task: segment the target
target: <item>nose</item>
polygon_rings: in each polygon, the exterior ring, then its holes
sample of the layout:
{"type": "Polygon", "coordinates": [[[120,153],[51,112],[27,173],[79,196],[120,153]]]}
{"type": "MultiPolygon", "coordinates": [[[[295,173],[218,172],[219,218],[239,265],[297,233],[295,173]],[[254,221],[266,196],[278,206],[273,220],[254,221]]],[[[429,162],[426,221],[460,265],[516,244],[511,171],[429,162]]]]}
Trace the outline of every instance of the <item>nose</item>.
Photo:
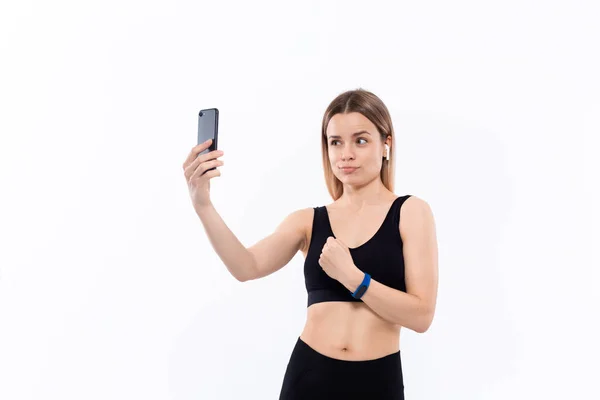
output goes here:
{"type": "Polygon", "coordinates": [[[349,159],[354,159],[353,153],[347,149],[344,149],[341,154],[341,158],[344,162],[345,161],[349,159]]]}

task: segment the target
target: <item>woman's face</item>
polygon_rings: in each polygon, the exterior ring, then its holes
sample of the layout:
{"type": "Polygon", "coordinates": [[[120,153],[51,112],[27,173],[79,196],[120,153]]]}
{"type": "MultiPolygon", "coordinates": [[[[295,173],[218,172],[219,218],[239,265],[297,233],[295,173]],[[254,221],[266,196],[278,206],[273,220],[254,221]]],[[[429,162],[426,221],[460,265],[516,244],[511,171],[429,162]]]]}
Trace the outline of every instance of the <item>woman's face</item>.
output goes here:
{"type": "Polygon", "coordinates": [[[335,175],[341,182],[354,181],[367,181],[379,177],[382,165],[382,158],[385,154],[385,148],[375,125],[363,115],[357,112],[346,114],[337,114],[332,117],[328,124],[326,132],[328,147],[328,153],[331,167],[335,175]],[[351,169],[342,169],[345,167],[354,167],[351,169]]]}

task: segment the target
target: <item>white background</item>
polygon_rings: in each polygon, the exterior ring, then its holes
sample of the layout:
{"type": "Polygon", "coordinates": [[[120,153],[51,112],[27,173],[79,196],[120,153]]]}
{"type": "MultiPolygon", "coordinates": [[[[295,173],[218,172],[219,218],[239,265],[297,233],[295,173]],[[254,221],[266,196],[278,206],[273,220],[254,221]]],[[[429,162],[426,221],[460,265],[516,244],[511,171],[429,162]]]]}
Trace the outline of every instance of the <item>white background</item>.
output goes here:
{"type": "Polygon", "coordinates": [[[401,347],[407,399],[599,399],[599,296],[597,139],[600,132],[599,5],[592,1],[423,1],[419,2],[343,1],[266,2],[262,1],[12,1],[3,1],[0,11],[0,179],[0,399],[277,399],[289,356],[306,318],[306,300],[300,252],[285,268],[261,280],[241,283],[232,278],[210,245],[191,203],[181,167],[196,139],[198,109],[216,107],[221,111],[219,148],[224,150],[222,176],[212,181],[212,198],[221,217],[247,247],[271,233],[285,216],[296,209],[331,204],[324,182],[320,157],[320,122],[328,103],[341,92],[361,87],[376,93],[389,107],[397,134],[396,195],[413,194],[429,202],[435,214],[439,247],[439,292],[435,320],[425,335],[403,329],[401,347]]]}

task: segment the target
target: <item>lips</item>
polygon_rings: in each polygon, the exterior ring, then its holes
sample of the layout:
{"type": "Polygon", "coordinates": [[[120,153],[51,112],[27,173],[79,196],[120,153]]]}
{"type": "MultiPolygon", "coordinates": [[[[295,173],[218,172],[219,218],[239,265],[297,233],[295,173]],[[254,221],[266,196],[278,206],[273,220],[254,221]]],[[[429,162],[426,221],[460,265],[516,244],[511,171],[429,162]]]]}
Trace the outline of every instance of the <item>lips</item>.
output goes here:
{"type": "Polygon", "coordinates": [[[352,172],[359,168],[357,167],[341,167],[340,170],[344,172],[352,172]]]}

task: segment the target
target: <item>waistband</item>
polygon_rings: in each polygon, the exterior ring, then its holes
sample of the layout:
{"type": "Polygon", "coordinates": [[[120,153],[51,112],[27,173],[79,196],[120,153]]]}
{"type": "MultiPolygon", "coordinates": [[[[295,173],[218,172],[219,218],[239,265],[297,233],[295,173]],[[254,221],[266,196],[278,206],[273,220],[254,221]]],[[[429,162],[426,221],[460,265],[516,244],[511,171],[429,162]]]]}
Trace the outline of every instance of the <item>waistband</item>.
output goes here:
{"type": "Polygon", "coordinates": [[[321,353],[314,349],[299,337],[296,344],[296,349],[305,355],[323,362],[336,365],[355,366],[368,367],[372,366],[374,367],[401,366],[401,351],[399,350],[391,354],[374,359],[364,360],[344,360],[331,357],[321,353]]]}

